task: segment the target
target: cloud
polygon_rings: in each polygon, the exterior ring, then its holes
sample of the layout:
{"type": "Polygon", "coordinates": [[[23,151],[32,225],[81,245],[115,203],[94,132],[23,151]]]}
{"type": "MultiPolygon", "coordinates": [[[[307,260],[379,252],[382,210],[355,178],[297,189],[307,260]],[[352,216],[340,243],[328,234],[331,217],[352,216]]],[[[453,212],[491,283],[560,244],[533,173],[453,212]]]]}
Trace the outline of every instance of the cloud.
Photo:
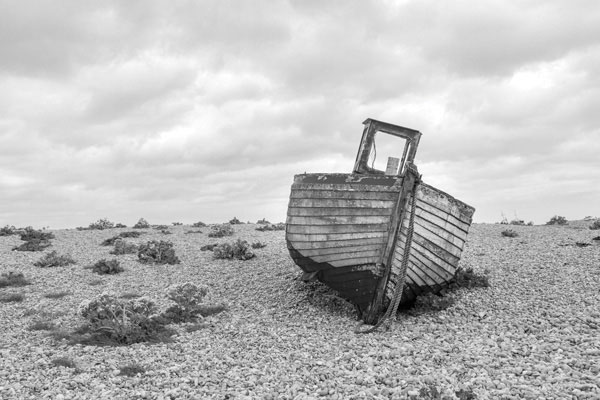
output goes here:
{"type": "Polygon", "coordinates": [[[424,134],[416,159],[425,180],[477,206],[476,220],[497,221],[501,210],[518,209],[524,219],[542,219],[561,210],[574,214],[595,204],[598,151],[600,86],[600,9],[592,1],[583,3],[528,1],[515,4],[491,0],[481,2],[385,1],[288,2],[181,1],[176,3],[154,0],[142,2],[37,2],[35,7],[0,1],[0,109],[0,186],[10,203],[0,211],[0,223],[33,224],[37,221],[61,227],[85,224],[104,216],[127,222],[133,210],[149,219],[205,219],[232,218],[233,209],[239,218],[283,220],[293,174],[304,172],[351,172],[364,120],[369,117],[421,130],[424,134]],[[539,208],[540,198],[549,199],[539,208]]]}

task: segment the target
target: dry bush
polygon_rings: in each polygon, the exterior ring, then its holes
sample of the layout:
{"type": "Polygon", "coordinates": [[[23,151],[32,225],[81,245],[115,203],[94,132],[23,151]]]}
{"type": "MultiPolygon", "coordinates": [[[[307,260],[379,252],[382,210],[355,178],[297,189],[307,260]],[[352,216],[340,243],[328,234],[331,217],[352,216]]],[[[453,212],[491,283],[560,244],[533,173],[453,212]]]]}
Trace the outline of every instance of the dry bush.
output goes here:
{"type": "Polygon", "coordinates": [[[519,236],[517,232],[511,229],[508,229],[501,232],[502,236],[507,237],[515,237],[519,236]]]}
{"type": "Polygon", "coordinates": [[[38,230],[36,230],[31,227],[27,227],[21,234],[20,238],[24,241],[30,241],[34,240],[47,241],[55,238],[54,234],[50,232],[45,232],[38,230]]]}
{"type": "Polygon", "coordinates": [[[14,226],[11,226],[7,225],[1,228],[0,229],[0,236],[8,236],[17,234],[16,229],[14,226]]]}
{"type": "Polygon", "coordinates": [[[236,218],[238,217],[235,217],[229,221],[229,224],[234,225],[239,224],[243,224],[243,222],[242,222],[238,219],[236,218]]]}
{"type": "Polygon", "coordinates": [[[589,227],[590,230],[599,230],[600,228],[600,219],[596,219],[589,227]]]}
{"type": "Polygon", "coordinates": [[[258,249],[263,248],[267,246],[266,244],[259,241],[251,244],[251,247],[254,249],[258,249]]]}
{"type": "Polygon", "coordinates": [[[86,229],[93,230],[99,230],[110,229],[115,227],[115,224],[107,219],[108,218],[102,218],[104,219],[100,219],[97,221],[89,224],[89,227],[86,229]]]}
{"type": "Polygon", "coordinates": [[[19,246],[14,247],[12,250],[21,251],[42,251],[51,246],[51,244],[48,240],[38,239],[30,239],[24,243],[19,246]]]}
{"type": "Polygon", "coordinates": [[[203,251],[213,251],[213,249],[219,244],[209,244],[207,245],[201,246],[200,250],[203,251]]]}
{"type": "Polygon", "coordinates": [[[211,226],[211,232],[209,232],[208,236],[211,237],[220,237],[231,236],[234,234],[234,230],[232,226],[229,224],[218,224],[220,225],[215,225],[211,226]]]}
{"type": "Polygon", "coordinates": [[[171,242],[163,241],[150,241],[139,246],[138,255],[138,260],[143,263],[158,264],[177,264],[181,262],[176,255],[171,242]]]}
{"type": "Polygon", "coordinates": [[[258,231],[278,231],[285,230],[286,225],[283,223],[280,223],[276,224],[272,224],[264,225],[255,229],[258,231]]]}
{"type": "Polygon", "coordinates": [[[107,239],[102,242],[101,245],[106,246],[112,246],[118,240],[124,238],[129,238],[131,237],[136,238],[140,236],[141,236],[142,232],[136,231],[129,231],[127,232],[123,232],[117,235],[107,239]]]}
{"type": "Polygon", "coordinates": [[[24,294],[18,293],[10,293],[12,294],[8,294],[0,296],[0,301],[1,303],[22,302],[25,298],[24,294]]]}
{"type": "Polygon", "coordinates": [[[174,332],[166,328],[158,318],[158,310],[154,302],[145,298],[124,301],[119,299],[114,294],[105,292],[96,298],[82,303],[79,308],[79,313],[88,323],[69,337],[71,343],[91,344],[124,345],[135,343],[169,341],[174,332]]]}
{"type": "Polygon", "coordinates": [[[563,216],[554,215],[547,223],[546,221],[546,225],[567,225],[568,223],[567,219],[563,216]]]}
{"type": "Polygon", "coordinates": [[[143,218],[140,218],[137,223],[132,227],[135,229],[144,229],[151,228],[150,224],[143,218]]]}
{"type": "Polygon", "coordinates": [[[117,255],[132,254],[136,254],[138,250],[138,246],[134,243],[128,242],[119,238],[119,239],[114,242],[114,249],[109,253],[117,255]]]}
{"type": "Polygon", "coordinates": [[[271,225],[271,223],[264,218],[262,219],[257,221],[256,224],[263,225],[271,225]]]}
{"type": "Polygon", "coordinates": [[[252,251],[247,241],[239,239],[237,241],[230,243],[223,243],[215,247],[213,250],[214,257],[218,259],[232,259],[247,260],[252,258],[256,255],[252,251]]]}
{"type": "Polygon", "coordinates": [[[190,226],[198,228],[202,227],[206,227],[208,225],[201,221],[199,221],[194,223],[190,226]]]}
{"type": "Polygon", "coordinates": [[[45,268],[50,267],[59,267],[66,266],[71,264],[75,264],[77,262],[69,255],[58,255],[57,251],[52,251],[33,264],[36,266],[45,268]]]}
{"type": "Polygon", "coordinates": [[[124,271],[123,267],[121,267],[118,260],[111,260],[101,259],[92,266],[92,271],[99,274],[116,274],[120,273],[124,271]]]}
{"type": "Polygon", "coordinates": [[[10,271],[7,273],[2,273],[0,276],[0,288],[7,287],[20,287],[32,284],[24,277],[22,272],[16,272],[10,271]]]}

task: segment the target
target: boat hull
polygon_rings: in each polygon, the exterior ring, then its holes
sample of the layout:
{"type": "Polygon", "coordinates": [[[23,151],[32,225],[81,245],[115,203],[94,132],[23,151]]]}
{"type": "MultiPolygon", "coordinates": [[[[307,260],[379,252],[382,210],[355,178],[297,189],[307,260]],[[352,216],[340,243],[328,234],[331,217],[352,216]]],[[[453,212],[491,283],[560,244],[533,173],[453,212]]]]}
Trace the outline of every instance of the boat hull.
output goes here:
{"type": "MultiPolygon", "coordinates": [[[[401,195],[405,179],[401,176],[346,174],[304,174],[295,176],[291,192],[286,225],[286,242],[293,261],[305,272],[305,278],[315,278],[326,284],[357,306],[361,313],[366,311],[375,299],[378,290],[383,290],[385,295],[384,303],[391,299],[398,281],[410,218],[410,201],[404,201],[401,195]]],[[[402,301],[409,302],[422,292],[439,291],[451,281],[455,274],[471,221],[474,209],[431,186],[421,183],[416,190],[416,208],[414,220],[414,230],[402,301]]]]}

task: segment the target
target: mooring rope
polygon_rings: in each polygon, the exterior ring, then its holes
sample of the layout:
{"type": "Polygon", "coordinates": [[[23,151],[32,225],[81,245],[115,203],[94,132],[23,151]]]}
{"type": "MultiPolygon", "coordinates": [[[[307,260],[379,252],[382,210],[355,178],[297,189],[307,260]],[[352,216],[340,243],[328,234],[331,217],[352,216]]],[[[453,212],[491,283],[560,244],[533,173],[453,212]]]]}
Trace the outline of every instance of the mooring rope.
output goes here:
{"type": "Polygon", "coordinates": [[[411,212],[402,262],[398,281],[394,290],[394,294],[386,311],[382,317],[378,321],[375,325],[365,330],[360,330],[360,327],[364,325],[361,322],[355,329],[355,333],[360,333],[365,334],[373,332],[383,325],[388,320],[390,316],[395,315],[397,311],[403,292],[410,253],[414,228],[414,220],[416,208],[416,194],[418,183],[415,183],[412,193],[412,199],[411,212]]]}

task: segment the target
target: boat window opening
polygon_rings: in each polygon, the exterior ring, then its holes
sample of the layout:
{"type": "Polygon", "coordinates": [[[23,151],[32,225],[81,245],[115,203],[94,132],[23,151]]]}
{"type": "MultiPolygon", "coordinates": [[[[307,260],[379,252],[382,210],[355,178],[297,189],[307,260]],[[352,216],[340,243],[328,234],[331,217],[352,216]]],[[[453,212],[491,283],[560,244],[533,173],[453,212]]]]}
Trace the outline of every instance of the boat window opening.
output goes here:
{"type": "Polygon", "coordinates": [[[407,140],[379,131],[374,134],[374,139],[367,165],[387,175],[398,175],[403,172],[407,151],[408,151],[407,140]]]}

